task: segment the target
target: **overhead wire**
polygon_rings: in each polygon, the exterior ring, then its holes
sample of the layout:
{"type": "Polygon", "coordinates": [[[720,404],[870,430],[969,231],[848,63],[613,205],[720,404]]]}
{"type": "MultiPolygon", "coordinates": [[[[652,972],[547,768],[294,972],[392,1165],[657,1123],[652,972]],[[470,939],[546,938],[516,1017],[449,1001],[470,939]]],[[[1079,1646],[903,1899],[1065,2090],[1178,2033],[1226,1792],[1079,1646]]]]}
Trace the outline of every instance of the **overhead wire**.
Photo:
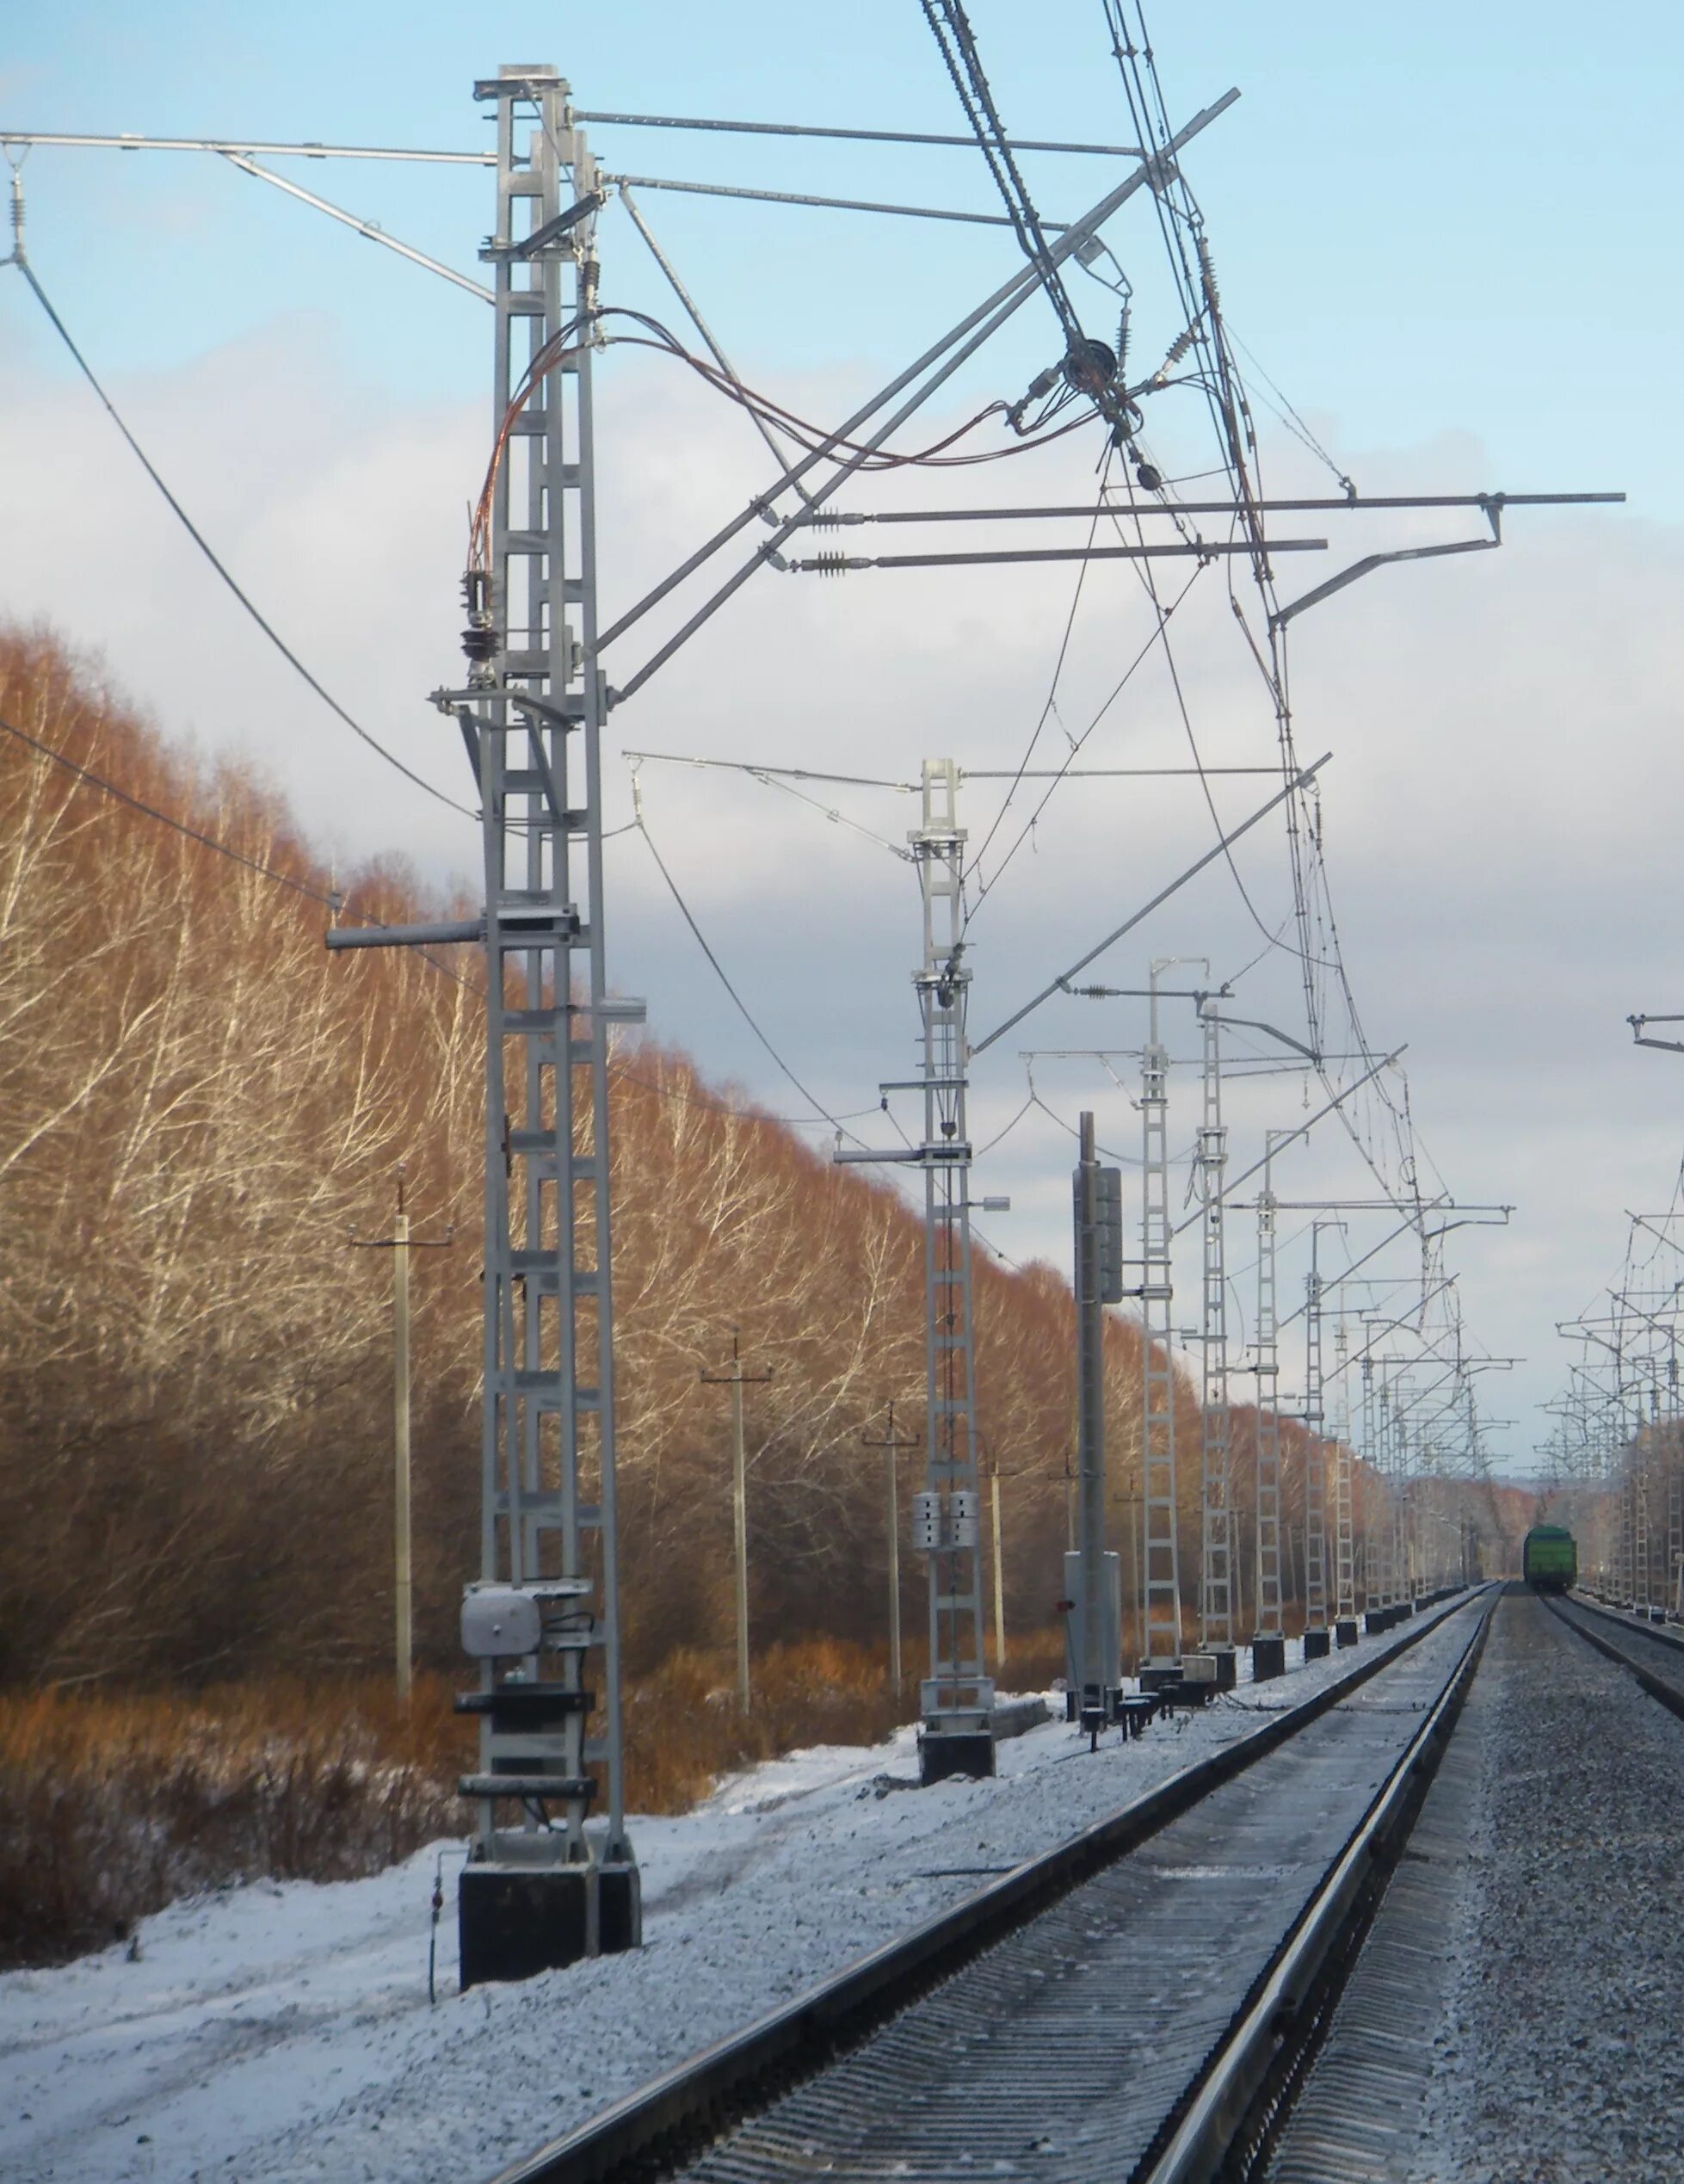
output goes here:
{"type": "MultiPolygon", "coordinates": [[[[1076,582],[1043,707],[1018,766],[998,810],[972,861],[973,868],[980,866],[1003,821],[1036,750],[1048,719],[1054,715],[1059,682],[1064,670],[1090,563],[1085,558],[1078,563],[1076,582]]],[[[1100,474],[1097,498],[1102,504],[1114,450],[1108,441],[1100,474]]],[[[1101,510],[1096,505],[1089,527],[1087,545],[1090,552],[1096,538],[1101,510]]]]}
{"type": "MultiPolygon", "coordinates": [[[[261,877],[326,907],[336,918],[343,906],[343,895],[321,889],[250,856],[205,831],[176,818],[121,787],[92,768],[85,767],[9,719],[0,717],[0,729],[75,777],[127,807],[261,877]]],[[[421,959],[445,977],[474,992],[482,990],[423,949],[416,950],[421,959]]],[[[363,923],[379,929],[387,929],[384,921],[369,917],[363,923]]]]}
{"type": "Polygon", "coordinates": [[[835,1130],[839,1141],[845,1135],[859,1145],[862,1141],[820,1101],[786,1061],[763,1029],[731,978],[717,953],[706,938],[651,833],[639,794],[636,823],[655,864],[684,922],[707,962],[752,1033],[784,1077],[821,1118],[835,1130]]]}
{"type": "Polygon", "coordinates": [[[262,614],[196,525],[125,421],[42,287],[29,262],[16,253],[14,262],[102,406],[164,500],[208,564],[251,620],[316,696],[370,750],[424,793],[465,817],[476,820],[478,814],[427,780],[373,735],[331,694],[262,614]]]}

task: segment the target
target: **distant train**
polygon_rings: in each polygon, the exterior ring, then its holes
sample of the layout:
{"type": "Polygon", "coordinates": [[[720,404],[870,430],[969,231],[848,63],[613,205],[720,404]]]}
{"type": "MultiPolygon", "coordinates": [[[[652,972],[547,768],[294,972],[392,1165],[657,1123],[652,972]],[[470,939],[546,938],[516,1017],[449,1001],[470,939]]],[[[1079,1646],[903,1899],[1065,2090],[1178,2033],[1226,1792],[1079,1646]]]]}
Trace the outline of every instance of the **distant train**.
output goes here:
{"type": "Polygon", "coordinates": [[[1522,1573],[1525,1582],[1539,1592],[1567,1592],[1577,1582],[1576,1545],[1570,1533],[1559,1526],[1544,1525],[1533,1527],[1525,1537],[1522,1555],[1522,1573]]]}

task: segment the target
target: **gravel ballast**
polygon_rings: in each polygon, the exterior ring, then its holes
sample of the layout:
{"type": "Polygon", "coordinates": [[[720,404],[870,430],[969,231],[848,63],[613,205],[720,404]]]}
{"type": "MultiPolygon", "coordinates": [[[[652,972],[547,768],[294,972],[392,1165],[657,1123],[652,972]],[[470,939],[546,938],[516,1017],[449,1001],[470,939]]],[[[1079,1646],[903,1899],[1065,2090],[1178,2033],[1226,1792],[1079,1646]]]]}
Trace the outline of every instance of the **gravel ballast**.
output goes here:
{"type": "Polygon", "coordinates": [[[1684,1879],[1677,1851],[1684,1795],[1684,1724],[1644,1694],[1632,1676],[1575,1637],[1540,1601],[1516,1593],[1502,1602],[1457,1737],[1473,1745],[1478,1782],[1462,1886],[1443,1941],[1453,1965],[1412,2184],[1640,2184],[1684,2175],[1684,2062],[1676,2027],[1676,1997],[1684,1989],[1684,1879]]]}

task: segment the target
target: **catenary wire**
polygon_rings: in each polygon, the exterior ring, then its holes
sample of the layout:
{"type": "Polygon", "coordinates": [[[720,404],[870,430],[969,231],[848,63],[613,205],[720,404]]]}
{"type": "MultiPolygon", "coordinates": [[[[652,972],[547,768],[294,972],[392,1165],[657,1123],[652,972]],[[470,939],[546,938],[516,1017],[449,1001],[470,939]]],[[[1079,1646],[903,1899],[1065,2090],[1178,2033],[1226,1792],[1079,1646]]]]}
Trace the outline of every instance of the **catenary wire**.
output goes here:
{"type": "Polygon", "coordinates": [[[645,817],[640,811],[637,824],[659,873],[694,939],[748,1027],[781,1073],[813,1109],[840,1137],[850,1137],[857,1146],[862,1143],[853,1132],[846,1130],[841,1120],[826,1108],[790,1067],[763,1030],[726,972],[719,959],[705,937],[651,836],[645,817]]]}
{"type": "Polygon", "coordinates": [[[14,261],[74,361],[151,481],[208,563],[248,615],[316,695],[372,750],[426,794],[472,821],[478,815],[425,780],[370,733],[335,699],[281,637],[239,584],[185,509],[120,415],[26,260],[14,261]]]}
{"type": "MultiPolygon", "coordinates": [[[[342,896],[320,889],[250,856],[212,836],[170,816],[75,761],[9,719],[0,717],[0,729],[59,767],[133,811],[265,879],[319,904],[337,916],[342,906],[342,896]]],[[[420,947],[415,952],[433,969],[472,991],[481,990],[420,947]]],[[[386,922],[369,918],[367,924],[386,930],[386,922]]]]}

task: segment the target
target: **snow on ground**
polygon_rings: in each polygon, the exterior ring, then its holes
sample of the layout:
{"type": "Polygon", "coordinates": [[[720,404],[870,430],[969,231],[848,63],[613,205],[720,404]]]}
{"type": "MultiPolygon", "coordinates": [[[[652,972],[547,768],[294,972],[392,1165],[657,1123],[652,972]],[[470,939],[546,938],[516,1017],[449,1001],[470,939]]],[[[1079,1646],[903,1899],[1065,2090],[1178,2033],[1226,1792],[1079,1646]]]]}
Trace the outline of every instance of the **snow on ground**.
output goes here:
{"type": "MultiPolygon", "coordinates": [[[[689,1815],[636,1821],[632,1834],[644,1873],[645,1947],[518,1983],[457,1991],[453,1904],[460,1844],[435,1845],[384,1874],[349,1884],[257,1884],[180,1903],[142,1924],[136,1961],[120,1946],[62,1968],[0,1976],[0,2178],[19,2184],[353,2180],[455,2184],[491,2173],[653,2076],[1153,1787],[1353,1665],[1344,1654],[1305,1668],[1294,1641],[1286,1681],[1240,1693],[1125,1745],[1113,1733],[1095,1754],[1060,1718],[1000,1747],[998,1779],[918,1789],[913,1730],[875,1748],[815,1748],[725,1780],[689,1815]],[[428,2000],[429,1904],[442,1858],[446,1907],[438,1931],[438,2002],[428,2000]]],[[[1363,1657],[1391,1649],[1402,1632],[1363,1644],[1363,1657]]]]}

